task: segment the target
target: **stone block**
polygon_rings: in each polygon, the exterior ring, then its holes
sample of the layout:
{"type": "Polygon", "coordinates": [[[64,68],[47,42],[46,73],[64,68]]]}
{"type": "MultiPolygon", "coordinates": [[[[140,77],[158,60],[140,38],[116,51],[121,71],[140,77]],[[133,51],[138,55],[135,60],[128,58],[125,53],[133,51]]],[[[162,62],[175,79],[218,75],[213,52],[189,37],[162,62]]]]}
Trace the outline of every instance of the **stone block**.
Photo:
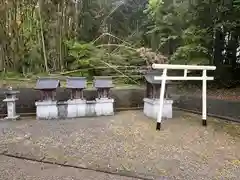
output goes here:
{"type": "Polygon", "coordinates": [[[86,100],[79,99],[76,99],[72,100],[68,100],[67,103],[68,104],[67,109],[67,117],[69,118],[73,118],[82,117],[86,116],[86,112],[87,106],[86,100]]]}
{"type": "Polygon", "coordinates": [[[18,98],[15,97],[11,98],[7,98],[2,101],[7,103],[7,112],[8,116],[3,119],[10,120],[15,120],[19,119],[20,116],[18,115],[16,115],[16,100],[18,100],[18,98]]]}
{"type": "Polygon", "coordinates": [[[36,108],[36,113],[37,119],[44,119],[48,120],[53,119],[58,119],[58,112],[57,101],[37,101],[39,102],[35,102],[36,108]]]}
{"type": "Polygon", "coordinates": [[[86,116],[91,116],[89,117],[93,116],[96,116],[96,112],[95,109],[96,105],[96,101],[92,100],[94,101],[87,101],[86,108],[86,116]]]}
{"type": "MultiPolygon", "coordinates": [[[[159,99],[154,99],[144,98],[144,114],[149,117],[156,119],[157,119],[158,114],[159,110],[160,103],[159,99]]],[[[166,100],[165,98],[163,108],[163,115],[162,113],[163,118],[168,118],[168,119],[172,118],[172,108],[173,100],[166,100]]]]}
{"type": "Polygon", "coordinates": [[[114,115],[114,106],[113,108],[114,99],[102,98],[98,99],[96,99],[96,103],[95,110],[97,116],[107,116],[114,115]]]}

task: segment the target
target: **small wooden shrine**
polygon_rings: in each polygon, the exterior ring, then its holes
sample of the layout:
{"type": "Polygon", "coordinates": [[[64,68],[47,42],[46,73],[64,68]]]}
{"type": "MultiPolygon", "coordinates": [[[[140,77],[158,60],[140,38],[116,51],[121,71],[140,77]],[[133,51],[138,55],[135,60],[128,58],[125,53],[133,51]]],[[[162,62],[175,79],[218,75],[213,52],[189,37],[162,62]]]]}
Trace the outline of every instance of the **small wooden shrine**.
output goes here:
{"type": "Polygon", "coordinates": [[[86,77],[68,77],[67,80],[67,84],[66,88],[71,90],[71,97],[72,101],[74,99],[79,99],[83,100],[84,98],[83,94],[83,90],[85,89],[87,85],[86,83],[87,81],[86,82],[86,77]]]}
{"type": "MultiPolygon", "coordinates": [[[[155,80],[154,77],[157,76],[161,76],[162,74],[162,72],[158,70],[151,70],[147,72],[146,72],[144,76],[145,76],[146,82],[146,98],[153,99],[159,99],[160,97],[161,81],[162,80],[155,80]]],[[[165,99],[167,95],[167,93],[166,95],[167,89],[168,81],[166,84],[165,99]]]]}
{"type": "Polygon", "coordinates": [[[59,86],[60,88],[60,81],[56,79],[48,78],[39,78],[37,81],[35,89],[38,90],[40,90],[41,94],[40,102],[41,101],[55,101],[56,99],[56,90],[59,86]]]}
{"type": "Polygon", "coordinates": [[[108,98],[109,100],[110,96],[110,89],[114,87],[113,85],[112,78],[107,76],[98,76],[94,78],[94,87],[97,89],[98,99],[104,98],[108,98]]]}

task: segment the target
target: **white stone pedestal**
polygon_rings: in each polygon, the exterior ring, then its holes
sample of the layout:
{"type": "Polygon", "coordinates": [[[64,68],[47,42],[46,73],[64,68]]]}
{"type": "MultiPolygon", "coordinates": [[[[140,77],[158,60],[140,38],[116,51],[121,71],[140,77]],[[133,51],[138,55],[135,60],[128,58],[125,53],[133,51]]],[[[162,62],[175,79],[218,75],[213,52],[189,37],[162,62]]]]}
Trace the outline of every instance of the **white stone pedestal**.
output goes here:
{"type": "Polygon", "coordinates": [[[114,115],[114,109],[113,107],[114,99],[102,98],[100,99],[96,99],[95,111],[97,116],[103,116],[101,115],[105,116],[114,115]]]}
{"type": "Polygon", "coordinates": [[[87,101],[86,108],[86,116],[93,117],[91,116],[96,116],[95,108],[96,104],[96,101],[92,100],[93,101],[87,101]]]}
{"type": "MultiPolygon", "coordinates": [[[[154,99],[144,98],[144,114],[149,117],[156,119],[157,119],[158,114],[159,110],[159,105],[160,107],[159,103],[160,103],[159,99],[154,99]]],[[[172,118],[172,108],[173,100],[164,100],[163,111],[163,118],[172,118]]]]}
{"type": "Polygon", "coordinates": [[[67,111],[67,117],[70,118],[74,118],[86,116],[86,109],[87,103],[86,105],[86,100],[79,99],[76,99],[72,100],[68,100],[67,103],[68,104],[67,111]]]}
{"type": "Polygon", "coordinates": [[[39,102],[35,102],[36,108],[36,113],[37,119],[44,119],[48,120],[53,119],[57,119],[58,117],[58,112],[57,101],[37,101],[39,102]]]}
{"type": "Polygon", "coordinates": [[[13,96],[13,98],[7,98],[2,101],[7,103],[7,117],[5,117],[5,119],[10,120],[16,120],[21,116],[17,115],[16,114],[16,100],[17,100],[19,99],[13,96]]]}

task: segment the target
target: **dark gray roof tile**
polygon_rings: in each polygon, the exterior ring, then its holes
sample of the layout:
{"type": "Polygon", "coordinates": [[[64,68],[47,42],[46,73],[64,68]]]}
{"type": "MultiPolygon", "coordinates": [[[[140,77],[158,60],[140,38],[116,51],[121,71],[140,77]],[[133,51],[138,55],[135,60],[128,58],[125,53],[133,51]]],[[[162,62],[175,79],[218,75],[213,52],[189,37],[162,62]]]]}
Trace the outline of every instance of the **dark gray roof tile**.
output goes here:
{"type": "Polygon", "coordinates": [[[112,78],[108,76],[99,76],[97,77],[93,77],[95,78],[94,81],[94,87],[97,88],[110,88],[114,87],[112,80],[112,78]]]}
{"type": "Polygon", "coordinates": [[[144,76],[147,82],[151,84],[161,84],[161,80],[155,80],[154,77],[157,76],[162,76],[162,70],[151,70],[147,72],[146,72],[144,76]]]}
{"type": "Polygon", "coordinates": [[[66,87],[70,89],[82,89],[86,88],[86,77],[68,77],[67,79],[67,83],[66,87]]]}
{"type": "Polygon", "coordinates": [[[59,87],[60,87],[60,81],[56,79],[48,78],[39,78],[37,81],[35,89],[41,90],[48,89],[55,89],[59,87]]]}

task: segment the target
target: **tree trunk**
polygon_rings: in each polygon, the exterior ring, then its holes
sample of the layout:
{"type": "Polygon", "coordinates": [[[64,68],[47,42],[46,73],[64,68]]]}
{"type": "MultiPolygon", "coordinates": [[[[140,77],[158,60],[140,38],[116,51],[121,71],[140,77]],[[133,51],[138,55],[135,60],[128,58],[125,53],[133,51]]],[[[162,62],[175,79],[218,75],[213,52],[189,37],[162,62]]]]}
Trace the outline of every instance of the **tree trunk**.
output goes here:
{"type": "Polygon", "coordinates": [[[218,67],[219,66],[223,63],[223,58],[224,60],[222,53],[224,49],[224,35],[221,29],[216,29],[215,33],[214,48],[214,65],[218,67]]]}

